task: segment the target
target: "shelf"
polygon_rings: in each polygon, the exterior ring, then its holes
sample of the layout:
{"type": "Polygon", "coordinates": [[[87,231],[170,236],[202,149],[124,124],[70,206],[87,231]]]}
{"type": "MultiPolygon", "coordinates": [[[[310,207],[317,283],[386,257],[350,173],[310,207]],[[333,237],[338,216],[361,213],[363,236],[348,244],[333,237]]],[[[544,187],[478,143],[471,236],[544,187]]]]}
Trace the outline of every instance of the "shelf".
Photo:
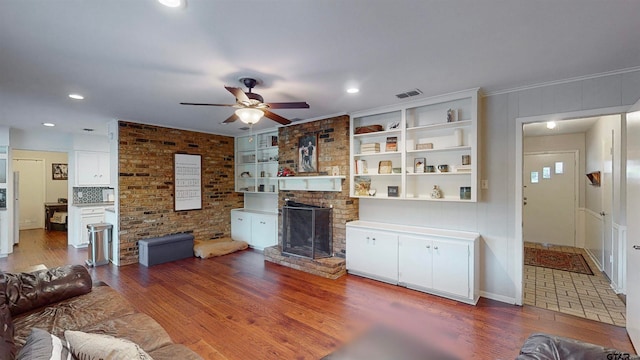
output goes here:
{"type": "Polygon", "coordinates": [[[345,176],[292,176],[290,177],[279,177],[278,180],[280,190],[325,191],[342,191],[342,182],[345,178],[345,176]]]}
{"type": "Polygon", "coordinates": [[[374,173],[367,173],[365,174],[354,174],[354,176],[374,176],[378,177],[389,176],[400,176],[403,174],[399,173],[382,174],[374,173]]]}
{"type": "Polygon", "coordinates": [[[388,156],[401,155],[401,152],[397,151],[395,152],[386,152],[370,153],[366,153],[354,154],[354,157],[376,156],[388,156]]]}
{"type": "Polygon", "coordinates": [[[407,128],[407,131],[437,130],[454,128],[472,126],[472,120],[464,120],[462,121],[456,121],[448,123],[442,123],[412,127],[407,128]]]}
{"type": "Polygon", "coordinates": [[[439,172],[432,172],[430,173],[408,173],[405,175],[410,176],[440,176],[459,175],[471,175],[471,172],[443,172],[445,173],[439,172]]]}
{"type": "Polygon", "coordinates": [[[374,132],[359,134],[353,134],[354,138],[365,137],[372,136],[370,137],[385,136],[394,134],[397,135],[401,134],[401,129],[394,129],[392,130],[386,130],[374,132]]]}
{"type": "Polygon", "coordinates": [[[449,147],[432,149],[410,150],[406,150],[407,155],[408,154],[419,153],[440,152],[444,152],[463,151],[469,151],[471,150],[471,146],[457,146],[455,147],[449,147]]]}

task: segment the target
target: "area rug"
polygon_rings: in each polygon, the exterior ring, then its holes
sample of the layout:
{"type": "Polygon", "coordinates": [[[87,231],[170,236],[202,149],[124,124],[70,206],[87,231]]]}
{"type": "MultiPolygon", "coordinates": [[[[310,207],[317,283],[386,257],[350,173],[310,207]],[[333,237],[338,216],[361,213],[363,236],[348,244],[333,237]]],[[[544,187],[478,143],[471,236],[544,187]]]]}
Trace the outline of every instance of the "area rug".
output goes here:
{"type": "Polygon", "coordinates": [[[594,275],[582,254],[578,254],[534,248],[525,247],[525,265],[555,269],[589,275],[594,275]]]}

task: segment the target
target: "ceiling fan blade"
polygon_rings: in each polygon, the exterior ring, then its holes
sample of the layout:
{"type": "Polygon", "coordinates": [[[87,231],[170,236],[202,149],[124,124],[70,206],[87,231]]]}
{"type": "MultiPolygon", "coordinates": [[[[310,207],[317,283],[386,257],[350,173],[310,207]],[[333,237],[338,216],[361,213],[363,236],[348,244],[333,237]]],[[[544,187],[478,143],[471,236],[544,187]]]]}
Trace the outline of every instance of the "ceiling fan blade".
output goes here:
{"type": "Polygon", "coordinates": [[[286,125],[291,123],[291,121],[283,117],[268,110],[264,109],[261,110],[264,111],[264,116],[279,123],[283,125],[286,125]]]}
{"type": "Polygon", "coordinates": [[[240,118],[238,117],[234,112],[231,116],[224,121],[222,122],[225,123],[230,123],[234,122],[238,119],[240,118]]]}
{"type": "Polygon", "coordinates": [[[234,95],[239,102],[249,102],[250,100],[249,98],[241,88],[231,87],[225,86],[226,89],[234,95]]]}
{"type": "Polygon", "coordinates": [[[279,102],[275,103],[268,103],[269,107],[273,109],[289,109],[304,108],[308,108],[310,107],[308,103],[304,102],[279,102]]]}
{"type": "Polygon", "coordinates": [[[206,106],[219,106],[232,107],[236,105],[237,104],[217,104],[199,103],[190,103],[182,102],[179,104],[183,105],[187,105],[206,106]]]}

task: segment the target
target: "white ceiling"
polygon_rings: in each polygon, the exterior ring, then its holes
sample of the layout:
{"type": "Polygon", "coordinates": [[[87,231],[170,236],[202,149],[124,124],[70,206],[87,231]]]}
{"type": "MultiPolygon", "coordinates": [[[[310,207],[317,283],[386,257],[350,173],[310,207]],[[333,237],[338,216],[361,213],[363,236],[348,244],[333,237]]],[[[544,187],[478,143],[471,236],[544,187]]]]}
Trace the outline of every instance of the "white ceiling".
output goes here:
{"type": "MultiPolygon", "coordinates": [[[[560,1],[478,0],[324,0],[189,0],[187,8],[176,10],[164,7],[152,0],[0,0],[0,123],[29,131],[81,132],[86,127],[104,133],[108,120],[119,119],[228,135],[242,134],[241,123],[219,124],[231,114],[232,108],[187,107],[178,102],[232,103],[235,99],[222,86],[240,86],[236,79],[250,74],[264,81],[256,90],[267,102],[308,101],[311,109],[274,111],[288,118],[311,119],[398,103],[394,95],[418,87],[425,97],[476,87],[491,92],[640,66],[640,1],[616,0],[566,0],[560,1]],[[83,93],[87,100],[74,102],[66,97],[71,92],[83,93]],[[362,92],[348,96],[346,86],[358,85],[362,92]],[[41,123],[49,121],[58,124],[54,130],[43,130],[41,123]]],[[[276,125],[270,120],[262,119],[255,130],[276,125]]]]}
{"type": "Polygon", "coordinates": [[[591,118],[572,119],[557,121],[555,121],[556,126],[552,129],[547,128],[547,122],[528,123],[523,126],[523,137],[544,136],[548,136],[578,133],[586,133],[601,117],[589,117],[591,118]]]}

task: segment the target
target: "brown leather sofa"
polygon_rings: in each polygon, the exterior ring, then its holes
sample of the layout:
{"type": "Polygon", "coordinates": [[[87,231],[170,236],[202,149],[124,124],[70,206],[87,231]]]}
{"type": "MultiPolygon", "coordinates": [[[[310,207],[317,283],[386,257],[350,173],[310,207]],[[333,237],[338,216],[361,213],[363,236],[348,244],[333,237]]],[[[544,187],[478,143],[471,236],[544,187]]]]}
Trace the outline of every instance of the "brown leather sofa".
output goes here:
{"type": "Polygon", "coordinates": [[[636,360],[640,358],[635,355],[576,340],[542,333],[534,333],[525,342],[521,348],[520,354],[515,360],[603,360],[610,359],[615,360],[632,359],[636,360]]]}
{"type": "Polygon", "coordinates": [[[39,328],[64,340],[64,330],[76,330],[86,333],[110,335],[119,339],[126,339],[136,344],[155,360],[164,359],[202,359],[199,355],[183,345],[173,343],[166,331],[152,318],[135,310],[132,304],[109,286],[101,282],[93,283],[89,272],[82,265],[71,265],[52,269],[36,271],[31,273],[0,273],[0,359],[13,359],[25,344],[33,328],[39,328]]]}

